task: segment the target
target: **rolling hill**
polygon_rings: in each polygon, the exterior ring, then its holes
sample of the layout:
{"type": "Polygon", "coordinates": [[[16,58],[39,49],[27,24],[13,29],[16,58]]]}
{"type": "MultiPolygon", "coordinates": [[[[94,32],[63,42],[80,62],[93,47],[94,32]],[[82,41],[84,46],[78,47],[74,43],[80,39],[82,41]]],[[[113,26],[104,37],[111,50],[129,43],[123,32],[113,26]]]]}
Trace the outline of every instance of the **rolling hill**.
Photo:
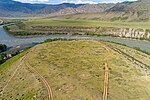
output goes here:
{"type": "Polygon", "coordinates": [[[33,4],[35,5],[27,3],[23,3],[11,0],[1,0],[0,3],[0,9],[1,15],[0,16],[8,16],[9,17],[14,16],[18,16],[16,15],[21,16],[25,16],[23,15],[28,14],[32,12],[33,11],[35,11],[43,8],[47,6],[43,4],[33,4]]]}
{"type": "Polygon", "coordinates": [[[112,3],[108,4],[90,4],[84,5],[80,7],[76,8],[69,8],[63,9],[61,10],[50,14],[49,16],[59,16],[71,14],[75,14],[90,13],[103,12],[109,9],[115,5],[116,4],[110,4],[112,3]]]}
{"type": "Polygon", "coordinates": [[[130,48],[116,44],[106,42],[94,41],[77,40],[75,41],[57,41],[40,44],[13,58],[7,61],[2,65],[0,65],[0,99],[3,100],[7,99],[10,100],[34,100],[32,99],[41,100],[61,100],[77,100],[75,99],[84,100],[101,100],[104,94],[104,89],[107,85],[108,91],[108,96],[109,100],[149,100],[150,96],[150,90],[149,69],[150,61],[149,55],[140,52],[130,48]],[[104,73],[106,73],[105,67],[108,67],[108,81],[106,77],[104,79],[104,73]],[[104,86],[104,81],[110,83],[104,86]]]}
{"type": "Polygon", "coordinates": [[[54,5],[46,4],[34,4],[17,2],[12,0],[1,0],[0,3],[0,16],[3,17],[12,17],[23,16],[27,16],[34,17],[32,16],[53,17],[61,18],[74,19],[82,19],[107,20],[116,21],[114,20],[137,21],[148,21],[150,18],[150,5],[149,7],[150,1],[148,0],[140,0],[132,2],[124,2],[115,4],[111,3],[90,4],[74,4],[66,3],[54,5]]]}
{"type": "Polygon", "coordinates": [[[3,17],[10,17],[25,16],[40,16],[42,14],[48,14],[59,10],[62,9],[69,7],[75,8],[80,6],[83,4],[78,4],[80,5],[66,3],[55,5],[41,4],[37,4],[23,3],[11,0],[1,0],[0,3],[0,16],[3,17]]]}
{"type": "Polygon", "coordinates": [[[59,18],[74,19],[86,19],[103,20],[109,20],[113,21],[117,20],[130,21],[148,21],[150,18],[150,1],[148,0],[137,0],[139,1],[131,2],[125,2],[114,4],[100,4],[94,5],[92,8],[92,5],[86,5],[76,8],[70,8],[72,9],[67,8],[63,10],[63,9],[54,13],[52,13],[48,16],[50,17],[54,16],[59,18]]]}

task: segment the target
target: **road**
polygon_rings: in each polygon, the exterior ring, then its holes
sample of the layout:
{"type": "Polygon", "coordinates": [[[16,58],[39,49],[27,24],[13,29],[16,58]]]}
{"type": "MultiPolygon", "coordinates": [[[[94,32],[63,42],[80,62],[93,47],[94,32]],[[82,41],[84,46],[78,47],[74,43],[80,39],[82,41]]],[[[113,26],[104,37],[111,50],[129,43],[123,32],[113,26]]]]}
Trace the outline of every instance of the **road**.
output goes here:
{"type": "Polygon", "coordinates": [[[109,81],[108,72],[108,59],[110,51],[109,50],[107,47],[104,47],[107,52],[106,53],[106,57],[104,59],[104,64],[105,68],[104,75],[104,83],[103,96],[102,100],[108,100],[108,79],[109,81]]]}

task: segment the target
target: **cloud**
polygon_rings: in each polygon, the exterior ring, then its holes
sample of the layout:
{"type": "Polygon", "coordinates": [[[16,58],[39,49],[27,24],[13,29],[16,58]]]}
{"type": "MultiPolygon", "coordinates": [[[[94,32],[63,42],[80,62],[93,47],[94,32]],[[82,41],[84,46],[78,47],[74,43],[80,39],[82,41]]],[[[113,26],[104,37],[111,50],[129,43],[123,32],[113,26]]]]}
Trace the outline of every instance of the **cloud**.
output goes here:
{"type": "Polygon", "coordinates": [[[138,1],[136,0],[101,0],[100,3],[118,3],[126,1],[138,1]]]}
{"type": "MultiPolygon", "coordinates": [[[[65,0],[61,2],[64,3],[69,3],[82,4],[91,4],[104,3],[117,3],[125,1],[128,1],[126,0],[65,0]]],[[[127,0],[130,1],[138,1],[136,0],[127,0]]]]}
{"type": "Polygon", "coordinates": [[[64,3],[69,3],[82,4],[96,4],[97,2],[86,0],[65,0],[61,2],[64,3]]]}
{"type": "Polygon", "coordinates": [[[27,3],[48,3],[50,1],[48,0],[14,0],[17,1],[27,3]]]}
{"type": "Polygon", "coordinates": [[[53,3],[57,3],[55,4],[64,3],[69,3],[82,4],[91,4],[104,3],[116,3],[126,1],[137,1],[135,0],[16,0],[14,1],[18,1],[26,3],[50,3],[48,4],[53,3]]]}

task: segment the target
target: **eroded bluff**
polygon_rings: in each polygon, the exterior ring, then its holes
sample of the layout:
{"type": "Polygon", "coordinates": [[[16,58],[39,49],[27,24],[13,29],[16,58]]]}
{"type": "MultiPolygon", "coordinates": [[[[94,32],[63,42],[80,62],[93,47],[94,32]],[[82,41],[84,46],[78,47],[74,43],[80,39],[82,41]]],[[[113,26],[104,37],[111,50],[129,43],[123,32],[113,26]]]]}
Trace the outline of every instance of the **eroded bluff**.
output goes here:
{"type": "Polygon", "coordinates": [[[26,29],[30,30],[34,30],[43,32],[49,34],[73,34],[88,35],[109,35],[113,36],[111,35],[122,37],[140,38],[142,38],[149,39],[150,37],[150,29],[146,29],[134,28],[124,28],[108,27],[88,27],[72,26],[29,26],[31,27],[26,27],[26,29]]]}

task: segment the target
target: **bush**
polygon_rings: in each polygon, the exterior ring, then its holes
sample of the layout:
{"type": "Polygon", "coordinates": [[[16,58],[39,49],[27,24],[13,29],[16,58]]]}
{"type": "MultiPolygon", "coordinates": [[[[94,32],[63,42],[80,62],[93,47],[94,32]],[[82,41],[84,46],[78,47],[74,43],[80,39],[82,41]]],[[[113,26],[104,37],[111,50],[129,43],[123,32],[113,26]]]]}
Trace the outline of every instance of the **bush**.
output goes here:
{"type": "Polygon", "coordinates": [[[15,56],[20,53],[19,52],[19,51],[12,51],[10,52],[11,56],[15,56]]]}
{"type": "Polygon", "coordinates": [[[72,39],[60,38],[56,38],[52,39],[48,39],[43,42],[47,42],[60,41],[69,41],[74,40],[76,39],[72,39]]]}
{"type": "Polygon", "coordinates": [[[0,44],[0,52],[3,52],[7,50],[7,46],[4,44],[0,44]]]}
{"type": "Polygon", "coordinates": [[[6,53],[2,52],[4,53],[0,53],[0,64],[4,63],[7,59],[6,53]]]}

